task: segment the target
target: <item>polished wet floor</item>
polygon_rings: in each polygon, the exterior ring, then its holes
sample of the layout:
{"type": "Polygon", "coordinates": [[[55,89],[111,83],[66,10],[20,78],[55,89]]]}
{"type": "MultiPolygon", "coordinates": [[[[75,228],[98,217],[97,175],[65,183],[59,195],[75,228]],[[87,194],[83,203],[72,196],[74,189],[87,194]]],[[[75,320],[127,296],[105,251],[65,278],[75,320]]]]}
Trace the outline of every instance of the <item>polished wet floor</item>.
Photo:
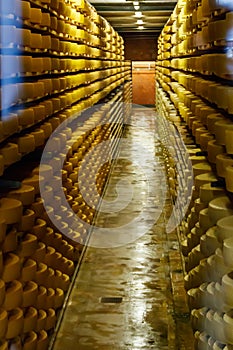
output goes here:
{"type": "Polygon", "coordinates": [[[183,269],[176,232],[166,234],[166,225],[172,205],[165,179],[165,166],[158,126],[159,120],[153,110],[138,108],[133,111],[131,119],[125,127],[124,137],[120,143],[118,159],[114,164],[104,198],[103,204],[100,208],[90,240],[77,275],[53,346],[53,350],[69,349],[86,350],[147,350],[151,349],[162,350],[193,350],[193,337],[189,319],[189,315],[183,283],[183,269]],[[111,210],[106,211],[110,202],[112,203],[111,210]]]}

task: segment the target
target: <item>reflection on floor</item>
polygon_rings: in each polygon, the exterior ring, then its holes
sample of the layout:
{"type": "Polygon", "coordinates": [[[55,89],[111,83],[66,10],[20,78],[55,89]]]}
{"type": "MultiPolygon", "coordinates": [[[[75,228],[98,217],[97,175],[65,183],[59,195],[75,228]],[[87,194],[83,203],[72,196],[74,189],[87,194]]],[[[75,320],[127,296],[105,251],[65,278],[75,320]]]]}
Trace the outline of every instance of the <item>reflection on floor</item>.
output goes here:
{"type": "Polygon", "coordinates": [[[119,159],[115,163],[105,195],[104,200],[108,201],[114,201],[111,212],[107,213],[100,210],[95,226],[105,228],[102,232],[96,228],[93,229],[90,245],[87,249],[80,269],[75,282],[52,350],[70,349],[85,350],[145,350],[152,349],[161,350],[166,349],[193,350],[193,339],[183,283],[183,273],[176,233],[167,234],[165,228],[167,220],[171,211],[171,201],[169,197],[165,180],[165,169],[161,143],[156,132],[158,124],[154,111],[143,108],[134,110],[130,124],[126,126],[124,138],[121,143],[119,154],[119,159]]]}

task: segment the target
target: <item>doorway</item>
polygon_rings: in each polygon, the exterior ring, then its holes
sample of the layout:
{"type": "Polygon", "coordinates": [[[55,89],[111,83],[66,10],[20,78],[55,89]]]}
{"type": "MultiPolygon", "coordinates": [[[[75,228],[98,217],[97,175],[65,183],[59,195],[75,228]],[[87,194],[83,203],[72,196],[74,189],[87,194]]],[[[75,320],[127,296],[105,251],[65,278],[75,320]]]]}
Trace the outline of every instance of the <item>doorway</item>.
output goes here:
{"type": "Polygon", "coordinates": [[[148,106],[155,106],[155,61],[132,61],[132,75],[133,97],[133,103],[136,104],[148,106]]]}

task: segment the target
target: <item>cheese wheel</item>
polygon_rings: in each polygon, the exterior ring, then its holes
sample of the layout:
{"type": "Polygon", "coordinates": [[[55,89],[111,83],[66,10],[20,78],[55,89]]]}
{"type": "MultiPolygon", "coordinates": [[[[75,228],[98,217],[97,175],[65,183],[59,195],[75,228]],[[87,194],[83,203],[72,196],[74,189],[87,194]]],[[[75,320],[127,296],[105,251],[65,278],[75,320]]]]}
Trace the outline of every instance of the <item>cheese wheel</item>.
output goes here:
{"type": "Polygon", "coordinates": [[[222,114],[218,113],[216,113],[208,115],[207,120],[207,125],[208,131],[212,134],[214,134],[215,128],[215,123],[218,121],[225,120],[224,116],[222,114]]]}
{"type": "Polygon", "coordinates": [[[218,176],[225,178],[226,176],[226,170],[227,166],[233,166],[233,161],[232,157],[226,154],[218,154],[216,158],[216,167],[218,176]]]}
{"type": "Polygon", "coordinates": [[[201,174],[205,173],[212,172],[212,169],[209,163],[207,162],[202,162],[200,163],[194,164],[193,167],[193,171],[194,177],[201,174]]]}
{"type": "Polygon", "coordinates": [[[35,194],[39,194],[40,190],[39,189],[39,181],[44,179],[42,178],[41,180],[38,174],[33,174],[32,176],[25,178],[22,182],[22,184],[28,185],[34,187],[35,194]]]}
{"type": "Polygon", "coordinates": [[[30,259],[25,259],[25,260],[22,266],[21,276],[21,280],[24,282],[27,281],[34,280],[37,267],[36,262],[36,261],[29,258],[30,259]]]}
{"type": "Polygon", "coordinates": [[[38,316],[38,310],[33,307],[28,307],[24,312],[24,326],[23,331],[24,333],[28,333],[24,340],[24,347],[30,349],[30,347],[33,348],[31,343],[35,343],[36,345],[37,336],[35,332],[31,332],[36,329],[37,318],[38,316]]]}
{"type": "Polygon", "coordinates": [[[221,145],[217,144],[216,140],[212,140],[208,142],[207,150],[208,154],[208,158],[207,156],[209,162],[212,163],[216,164],[216,159],[217,155],[225,153],[225,147],[221,145]]]}
{"type": "Polygon", "coordinates": [[[34,124],[34,109],[32,108],[26,108],[28,109],[18,110],[17,115],[19,125],[24,126],[29,126],[34,124]]]}
{"type": "Polygon", "coordinates": [[[1,278],[6,282],[11,282],[11,281],[19,279],[20,275],[20,269],[21,267],[19,257],[15,254],[11,253],[7,253],[7,254],[4,259],[4,262],[2,276],[1,278]]]}
{"type": "Polygon", "coordinates": [[[214,125],[214,132],[216,140],[216,143],[220,145],[225,145],[226,143],[225,134],[227,129],[228,130],[233,130],[233,122],[232,122],[229,120],[219,120],[221,121],[216,121],[216,123],[214,125]]]}
{"type": "Polygon", "coordinates": [[[35,191],[33,187],[27,185],[21,184],[21,186],[19,189],[10,191],[7,195],[7,197],[16,199],[20,201],[25,206],[27,206],[33,203],[35,198],[35,191]]]}
{"type": "Polygon", "coordinates": [[[227,191],[232,192],[233,192],[233,168],[232,166],[228,166],[226,169],[226,175],[225,179],[226,183],[226,187],[227,191]]]}
{"type": "Polygon", "coordinates": [[[206,172],[208,173],[201,174],[196,176],[194,180],[195,186],[195,187],[199,190],[201,186],[208,183],[215,182],[217,181],[217,179],[214,173],[210,172],[206,172]]]}
{"type": "MultiPolygon", "coordinates": [[[[7,311],[2,308],[0,310],[0,336],[2,339],[6,337],[5,336],[7,331],[8,325],[8,315],[7,311]]],[[[7,343],[3,341],[2,346],[1,344],[3,350],[7,350],[8,349],[8,345],[7,343]]]]}
{"type": "Polygon", "coordinates": [[[200,142],[201,150],[203,151],[207,151],[208,146],[208,142],[214,139],[214,136],[212,134],[208,133],[204,133],[200,135],[200,142]]]}
{"type": "Polygon", "coordinates": [[[201,135],[208,132],[208,130],[204,127],[197,127],[195,131],[195,135],[194,133],[196,144],[200,145],[200,139],[201,135]]]}
{"type": "Polygon", "coordinates": [[[42,35],[41,34],[33,33],[31,31],[30,36],[30,43],[29,47],[33,50],[41,50],[43,47],[42,39],[42,35]]]}
{"type": "Polygon", "coordinates": [[[209,203],[209,210],[208,208],[209,213],[209,217],[213,225],[215,225],[219,219],[231,215],[233,215],[233,208],[232,204],[230,200],[227,196],[221,196],[223,197],[219,197],[213,200],[209,203]]]}
{"type": "Polygon", "coordinates": [[[4,309],[9,310],[15,309],[16,308],[22,305],[23,297],[23,290],[22,283],[16,280],[14,280],[7,285],[6,290],[4,303],[3,305],[4,309]]]}
{"type": "Polygon", "coordinates": [[[1,198],[0,201],[0,218],[6,220],[4,221],[8,224],[14,224],[20,222],[22,217],[22,203],[18,200],[10,198],[1,198]]]}
{"type": "Polygon", "coordinates": [[[27,154],[34,151],[35,149],[35,140],[33,135],[31,134],[26,134],[26,135],[18,137],[17,141],[19,152],[23,154],[27,154]]]}
{"type": "Polygon", "coordinates": [[[223,242],[225,239],[233,237],[232,236],[232,231],[233,215],[228,216],[224,217],[217,221],[217,234],[220,242],[223,242]]]}
{"type": "Polygon", "coordinates": [[[23,297],[22,306],[25,307],[31,307],[29,306],[35,305],[38,294],[38,286],[35,282],[31,281],[27,281],[24,285],[23,290],[23,297]]]}
{"type": "Polygon", "coordinates": [[[231,129],[226,128],[225,133],[225,139],[226,149],[227,153],[232,155],[233,153],[233,129],[229,128],[231,129]]]}
{"type": "Polygon", "coordinates": [[[217,187],[213,187],[210,182],[205,184],[204,184],[200,186],[200,198],[201,202],[208,203],[215,198],[221,196],[225,195],[225,191],[224,188],[217,187]]]}
{"type": "Polygon", "coordinates": [[[30,8],[30,16],[29,21],[33,24],[37,25],[41,24],[42,20],[42,14],[41,9],[37,8],[30,8]]]}
{"type": "Polygon", "coordinates": [[[35,131],[31,132],[31,134],[34,138],[35,143],[35,147],[43,146],[45,142],[45,134],[43,129],[35,129],[35,131]]]}
{"type": "Polygon", "coordinates": [[[46,114],[46,110],[45,105],[41,104],[37,104],[39,105],[33,107],[35,122],[41,121],[42,120],[46,118],[44,117],[48,116],[46,114]]]}

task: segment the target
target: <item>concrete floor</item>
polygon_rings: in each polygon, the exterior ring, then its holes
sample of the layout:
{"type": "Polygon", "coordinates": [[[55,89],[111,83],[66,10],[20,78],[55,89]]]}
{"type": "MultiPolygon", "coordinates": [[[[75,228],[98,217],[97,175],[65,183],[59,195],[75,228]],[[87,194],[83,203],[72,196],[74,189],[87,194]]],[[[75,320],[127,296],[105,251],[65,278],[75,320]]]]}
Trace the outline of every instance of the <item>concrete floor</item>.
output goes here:
{"type": "Polygon", "coordinates": [[[99,211],[93,232],[69,298],[63,318],[53,346],[53,350],[69,349],[86,350],[147,350],[152,349],[161,350],[165,349],[188,350],[193,350],[193,337],[189,319],[189,315],[183,283],[183,272],[176,232],[167,234],[165,229],[167,220],[171,211],[171,200],[168,194],[165,178],[165,168],[161,144],[158,133],[158,122],[152,109],[139,108],[134,110],[132,117],[125,129],[124,138],[119,149],[119,160],[115,162],[106,191],[104,201],[116,201],[110,213],[99,211]],[[121,201],[117,201],[116,186],[118,182],[117,189],[121,201]],[[111,297],[116,299],[102,299],[111,297]],[[125,208],[120,208],[123,203],[125,208]]]}

